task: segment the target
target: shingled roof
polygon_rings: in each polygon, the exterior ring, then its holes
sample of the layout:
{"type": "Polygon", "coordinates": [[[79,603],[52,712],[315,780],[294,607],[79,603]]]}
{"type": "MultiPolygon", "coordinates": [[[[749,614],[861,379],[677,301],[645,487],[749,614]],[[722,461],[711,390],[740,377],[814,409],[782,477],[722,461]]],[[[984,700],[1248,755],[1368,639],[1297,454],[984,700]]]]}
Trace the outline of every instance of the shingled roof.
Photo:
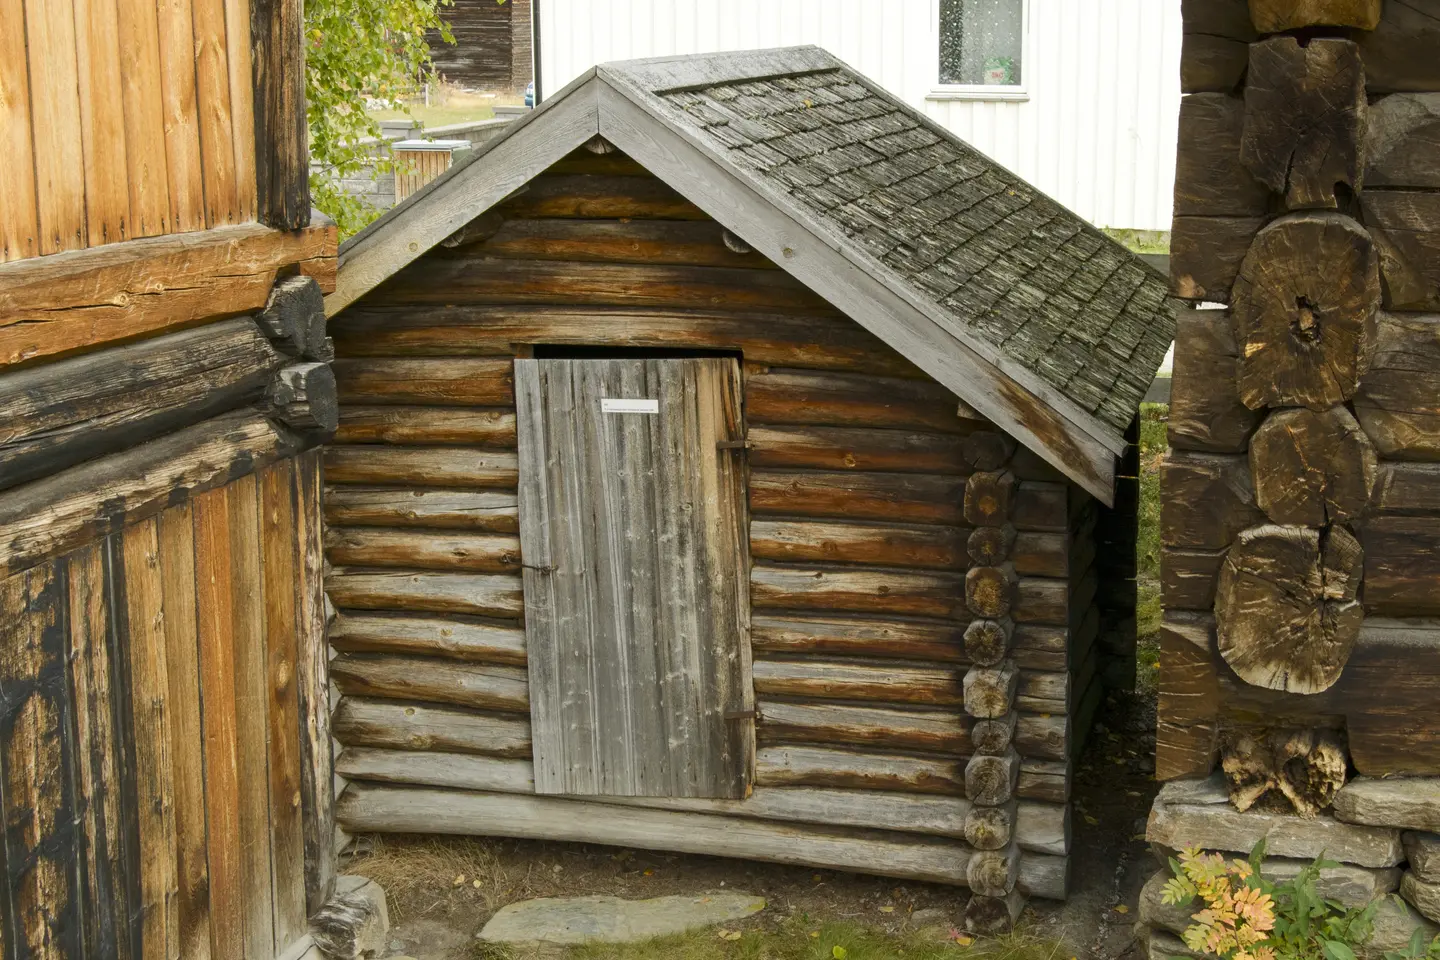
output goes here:
{"type": "Polygon", "coordinates": [[[1097,495],[1109,501],[1115,456],[1125,448],[1123,436],[1173,337],[1174,319],[1164,277],[1057,202],[817,47],[607,63],[580,78],[502,138],[419,193],[343,247],[339,288],[330,300],[332,313],[388,276],[379,266],[398,257],[389,274],[497,201],[596,132],[621,149],[1097,495]],[[521,162],[520,179],[493,168],[478,177],[475,167],[509,162],[506,143],[521,162]],[[355,283],[345,282],[357,259],[365,262],[355,283]],[[544,131],[552,144],[529,143],[544,131]]]}

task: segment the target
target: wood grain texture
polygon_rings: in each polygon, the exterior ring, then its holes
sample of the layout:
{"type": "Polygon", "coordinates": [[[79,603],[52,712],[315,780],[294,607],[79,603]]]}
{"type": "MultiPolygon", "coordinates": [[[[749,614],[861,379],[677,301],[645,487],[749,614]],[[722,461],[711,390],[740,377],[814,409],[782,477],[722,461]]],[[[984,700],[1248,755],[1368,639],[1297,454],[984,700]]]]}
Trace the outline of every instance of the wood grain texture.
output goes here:
{"type": "Polygon", "coordinates": [[[961,713],[894,709],[880,707],[762,700],[758,707],[760,716],[757,732],[761,744],[798,743],[833,744],[894,750],[963,755],[970,751],[969,722],[961,713]]]}
{"type": "Polygon", "coordinates": [[[1384,304],[1388,309],[1440,311],[1440,243],[1431,227],[1440,208],[1440,200],[1434,191],[1387,189],[1378,189],[1368,193],[1363,206],[1363,220],[1379,251],[1380,266],[1384,281],[1384,304]]]}
{"type": "Polygon", "coordinates": [[[1371,503],[1378,467],[1375,449],[1348,408],[1339,405],[1318,413],[1301,407],[1270,412],[1251,440],[1249,456],[1257,504],[1273,522],[1317,527],[1359,519],[1371,503]]]}
{"type": "Polygon", "coordinates": [[[965,606],[964,576],[956,573],[937,571],[914,571],[767,563],[753,567],[750,575],[751,603],[756,610],[837,611],[968,620],[970,615],[965,606]]]}
{"type": "Polygon", "coordinates": [[[794,468],[827,471],[873,471],[965,475],[969,469],[961,450],[961,438],[955,435],[866,428],[789,425],[763,426],[750,426],[747,437],[751,444],[749,462],[753,468],[794,468]]]}
{"type": "Polygon", "coordinates": [[[464,533],[445,533],[377,528],[330,528],[326,533],[327,557],[336,564],[378,568],[392,567],[489,573],[519,573],[521,569],[519,537],[464,533]]]}
{"type": "Polygon", "coordinates": [[[440,447],[419,449],[393,448],[349,444],[327,446],[324,451],[326,481],[331,483],[454,488],[484,488],[515,489],[518,479],[518,462],[515,453],[462,447],[440,447]]]}
{"type": "Polygon", "coordinates": [[[170,225],[174,232],[205,230],[205,191],[203,182],[198,101],[196,85],[196,42],[191,0],[162,0],[156,4],[159,31],[160,85],[165,132],[163,147],[167,177],[170,225]]]}
{"type": "Polygon", "coordinates": [[[1241,402],[1236,382],[1239,359],[1229,312],[1181,307],[1178,313],[1167,438],[1173,448],[1216,453],[1240,453],[1246,451],[1249,438],[1260,422],[1263,413],[1251,409],[1241,402]]]}
{"type": "Polygon", "coordinates": [[[754,520],[750,527],[751,554],[758,559],[797,562],[831,562],[940,569],[964,569],[968,564],[965,548],[965,530],[959,527],[872,525],[775,520],[754,520]]]}
{"type": "Polygon", "coordinates": [[[205,159],[203,170],[205,225],[209,228],[239,223],[232,105],[231,100],[224,0],[191,0],[199,134],[205,159]]]}
{"type": "Polygon", "coordinates": [[[76,58],[78,69],[79,104],[84,160],[87,241],[92,247],[128,239],[130,212],[125,149],[125,121],[122,97],[121,54],[118,43],[118,0],[75,0],[76,58]]]}
{"type": "Polygon", "coordinates": [[[333,365],[341,400],[350,404],[404,404],[489,406],[514,404],[514,394],[511,361],[499,358],[453,359],[340,359],[333,365]]]}
{"type": "Polygon", "coordinates": [[[332,661],[329,673],[343,694],[449,704],[507,712],[527,712],[530,708],[525,670],[517,667],[464,663],[436,658],[385,655],[345,654],[332,661]]]}
{"type": "Polygon", "coordinates": [[[775,654],[828,654],[963,663],[966,658],[962,637],[964,628],[956,624],[942,621],[861,619],[823,616],[759,615],[752,619],[751,640],[754,651],[775,654]]]}
{"type": "Polygon", "coordinates": [[[961,525],[965,523],[961,512],[964,483],[962,478],[920,474],[887,474],[824,472],[781,472],[756,469],[750,473],[749,500],[752,513],[758,516],[771,515],[961,525]]]}
{"type": "MultiPolygon", "coordinates": [[[[250,0],[250,28],[240,42],[248,37],[252,114],[235,114],[237,167],[243,171],[246,161],[241,151],[252,149],[254,213],[262,223],[278,229],[297,229],[310,224],[309,156],[304,105],[304,34],[302,5],[294,0],[250,0]],[[247,120],[252,127],[249,139],[242,134],[247,120]]],[[[232,85],[246,82],[235,69],[246,56],[231,43],[232,85]]]]}
{"type": "Polygon", "coordinates": [[[130,215],[128,239],[143,238],[169,233],[173,228],[170,214],[168,169],[164,148],[164,101],[161,84],[162,70],[159,42],[158,9],[155,4],[118,3],[118,38],[120,57],[121,95],[130,215]]]}
{"type": "Polygon", "coordinates": [[[1382,313],[1379,319],[1370,370],[1364,376],[1354,400],[1355,415],[1380,456],[1408,460],[1440,460],[1440,374],[1440,316],[1382,313]]]}
{"type": "Polygon", "coordinates": [[[755,787],[803,786],[958,795],[963,791],[963,764],[955,759],[921,758],[898,754],[884,754],[817,746],[766,746],[756,752],[755,787]]]}
{"type": "Polygon", "coordinates": [[[403,571],[367,571],[338,568],[325,581],[328,595],[338,607],[368,610],[390,610],[412,612],[456,613],[512,619],[518,619],[525,609],[521,578],[516,576],[403,571]]]}
{"type": "Polygon", "coordinates": [[[332,486],[326,488],[323,500],[326,520],[336,525],[370,525],[392,527],[449,529],[493,533],[518,533],[518,495],[512,491],[374,488],[355,486],[332,486]]]}
{"type": "Polygon", "coordinates": [[[341,700],[334,717],[333,727],[337,740],[348,747],[365,747],[417,751],[433,751],[491,756],[514,759],[529,759],[532,755],[529,719],[518,715],[501,715],[448,706],[430,706],[347,695],[341,700]]]}
{"type": "MultiPolygon", "coordinates": [[[[29,90],[28,66],[23,28],[7,29],[0,39],[0,87],[6,94],[0,101],[0,131],[6,157],[10,159],[0,176],[0,263],[34,257],[39,253],[39,228],[37,216],[34,148],[29,90]]],[[[4,0],[0,16],[7,24],[23,24],[25,0],[4,0]]]]}
{"type": "Polygon", "coordinates": [[[920,704],[935,706],[958,705],[963,702],[959,670],[951,669],[858,664],[851,661],[830,661],[809,659],[789,661],[765,659],[752,665],[756,692],[767,696],[812,697],[821,699],[920,704]]]}
{"type": "Polygon", "coordinates": [[[341,412],[336,442],[344,444],[381,444],[405,446],[467,445],[514,450],[516,443],[514,410],[465,407],[448,408],[428,406],[367,406],[348,402],[341,412]]]}
{"type": "Polygon", "coordinates": [[[84,170],[76,45],[74,0],[43,2],[27,0],[23,19],[29,68],[29,91],[34,121],[33,125],[40,254],[47,254],[84,247],[87,243],[84,170]]]}
{"type": "MultiPolygon", "coordinates": [[[[496,232],[478,246],[478,251],[489,257],[544,260],[684,264],[700,266],[775,268],[763,257],[754,253],[738,253],[728,248],[721,237],[725,229],[711,219],[684,221],[626,218],[613,219],[536,219],[510,218],[503,221],[496,232]]],[[[549,190],[548,178],[536,179],[518,202],[538,200],[536,192],[549,190]]],[[[648,177],[644,182],[658,183],[648,177]]]]}
{"type": "Polygon", "coordinates": [[[902,430],[921,430],[965,435],[980,425],[974,418],[960,416],[956,397],[947,389],[930,381],[836,373],[818,373],[793,370],[773,370],[748,376],[746,383],[747,418],[755,423],[873,427],[902,430]]]}

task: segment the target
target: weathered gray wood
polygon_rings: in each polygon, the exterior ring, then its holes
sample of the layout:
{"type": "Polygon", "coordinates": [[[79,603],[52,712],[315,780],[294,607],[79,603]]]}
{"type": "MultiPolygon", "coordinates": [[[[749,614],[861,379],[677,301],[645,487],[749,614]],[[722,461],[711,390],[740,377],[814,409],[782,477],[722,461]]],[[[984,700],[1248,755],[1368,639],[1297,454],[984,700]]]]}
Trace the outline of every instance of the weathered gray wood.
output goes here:
{"type": "Polygon", "coordinates": [[[1364,223],[1379,250],[1380,269],[1384,279],[1384,305],[1387,309],[1440,311],[1440,236],[1432,229],[1440,212],[1440,195],[1432,190],[1379,189],[1367,192],[1363,208],[1364,223]]]}
{"type": "Polygon", "coordinates": [[[971,742],[975,753],[998,756],[1004,754],[1015,741],[1018,715],[1013,711],[1001,717],[976,720],[971,728],[971,742]]]}
{"type": "Polygon", "coordinates": [[[899,475],[894,474],[793,471],[782,472],[758,469],[751,472],[748,485],[751,511],[757,516],[824,517],[848,520],[878,520],[891,522],[926,523],[964,526],[961,507],[965,480],[955,476],[921,474],[899,475]]]}
{"type": "MultiPolygon", "coordinates": [[[[524,759],[532,757],[528,719],[514,715],[503,716],[441,706],[434,706],[348,695],[341,699],[332,721],[332,731],[337,740],[348,747],[365,747],[412,751],[436,751],[524,759]]],[[[417,778],[406,782],[421,783],[426,781],[417,778]]]]}
{"type": "Polygon", "coordinates": [[[967,566],[965,530],[961,528],[921,525],[910,526],[786,520],[757,520],[750,524],[750,550],[756,559],[798,562],[834,562],[867,564],[879,566],[948,569],[963,569],[967,566]]]}
{"type": "Polygon", "coordinates": [[[324,362],[308,361],[287,366],[276,372],[265,391],[264,408],[269,414],[297,431],[312,432],[329,437],[338,427],[339,413],[336,382],[330,367],[324,362]]]}
{"type": "Polygon", "coordinates": [[[1378,323],[1371,365],[1354,398],[1355,415],[1380,455],[1405,460],[1440,460],[1440,315],[1381,313],[1378,323]]]}
{"type": "Polygon", "coordinates": [[[508,406],[514,401],[510,358],[472,357],[416,358],[357,358],[343,357],[335,362],[334,369],[340,399],[347,404],[379,405],[460,406],[508,406]]]}
{"type": "Polygon", "coordinates": [[[768,563],[756,565],[750,572],[751,601],[755,610],[808,610],[944,618],[965,621],[971,619],[965,605],[965,576],[947,571],[891,570],[882,568],[836,567],[768,563]]]}
{"type": "Polygon", "coordinates": [[[876,753],[827,747],[786,745],[764,747],[757,751],[755,781],[757,787],[784,786],[806,786],[958,795],[962,792],[964,773],[960,760],[876,753]]]}
{"type": "Polygon", "coordinates": [[[760,615],[752,620],[752,647],[755,651],[779,654],[832,654],[962,663],[967,659],[962,642],[962,628],[959,624],[917,620],[892,620],[802,616],[760,615]]]}
{"type": "Polygon", "coordinates": [[[749,460],[752,467],[896,472],[965,475],[970,469],[962,454],[963,437],[952,434],[915,432],[876,428],[798,425],[752,425],[746,435],[751,444],[749,460]]]}
{"type": "Polygon", "coordinates": [[[754,686],[757,692],[766,695],[933,705],[960,705],[963,695],[959,669],[909,666],[905,667],[808,658],[793,660],[758,659],[753,665],[754,686]]]}
{"type": "Polygon", "coordinates": [[[525,631],[516,625],[500,625],[456,617],[423,616],[411,613],[366,613],[348,611],[337,616],[330,626],[327,640],[338,650],[354,652],[401,653],[443,657],[460,660],[525,665],[525,631]]]}
{"type": "Polygon", "coordinates": [[[514,491],[395,489],[343,485],[326,487],[324,498],[326,522],[338,525],[361,525],[410,528],[434,528],[495,533],[518,533],[518,495],[514,491]]]}
{"type": "Polygon", "coordinates": [[[516,576],[394,570],[382,571],[358,571],[337,567],[326,579],[326,589],[331,600],[339,607],[367,610],[391,610],[410,613],[426,612],[467,614],[516,619],[525,611],[521,578],[516,576]]]}
{"type": "Polygon", "coordinates": [[[1402,513],[1440,513],[1440,465],[1429,463],[1382,462],[1374,496],[1376,511],[1402,513]]]}
{"type": "Polygon", "coordinates": [[[984,936],[997,936],[1010,932],[1019,920],[1028,899],[1024,891],[1018,885],[1003,897],[990,897],[973,895],[966,906],[964,922],[967,932],[984,936]]]}
{"type": "Polygon", "coordinates": [[[525,670],[516,667],[465,663],[435,658],[360,654],[345,654],[333,659],[330,668],[331,678],[343,694],[449,704],[508,712],[525,712],[529,706],[525,670]]]}
{"type": "Polygon", "coordinates": [[[972,803],[989,806],[998,806],[1008,803],[1015,795],[1021,771],[1020,757],[1012,750],[1001,756],[976,755],[970,758],[964,770],[964,793],[972,803]]]}
{"type": "Polygon", "coordinates": [[[337,759],[336,772],[348,780],[404,784],[420,783],[429,785],[516,794],[534,793],[533,764],[527,759],[505,759],[457,754],[347,746],[337,759]]]}
{"type": "Polygon", "coordinates": [[[977,850],[998,850],[1009,846],[1013,837],[1016,818],[1016,802],[1012,802],[998,806],[972,805],[966,818],[965,827],[965,837],[968,843],[977,850]]]}
{"type": "Polygon", "coordinates": [[[1370,504],[1378,467],[1375,449],[1355,418],[1346,407],[1338,405],[1320,413],[1302,407],[1271,411],[1250,441],[1249,456],[1257,504],[1274,523],[1321,527],[1327,524],[1357,520],[1370,504]]]}
{"type": "Polygon", "coordinates": [[[971,751],[970,720],[960,712],[923,711],[863,706],[766,700],[762,697],[758,705],[759,720],[757,734],[761,743],[825,743],[957,755],[967,754],[971,751]]]}
{"type": "Polygon", "coordinates": [[[1012,844],[1003,850],[975,851],[967,864],[967,884],[977,896],[999,898],[1006,896],[1014,889],[1019,876],[1020,856],[1019,849],[1012,844]]]}
{"type": "Polygon", "coordinates": [[[717,445],[743,437],[738,369],[732,360],[517,360],[518,427],[522,462],[520,499],[527,607],[526,626],[538,790],[542,793],[739,797],[746,791],[754,747],[753,690],[749,680],[748,610],[743,573],[748,568],[741,460],[717,445]],[[656,414],[601,411],[604,398],[652,398],[656,414]]]}
{"type": "Polygon", "coordinates": [[[963,682],[965,711],[971,716],[981,718],[999,718],[1008,714],[1013,704],[1020,677],[1019,671],[1011,661],[1003,661],[997,667],[972,666],[965,676],[963,682]]]}

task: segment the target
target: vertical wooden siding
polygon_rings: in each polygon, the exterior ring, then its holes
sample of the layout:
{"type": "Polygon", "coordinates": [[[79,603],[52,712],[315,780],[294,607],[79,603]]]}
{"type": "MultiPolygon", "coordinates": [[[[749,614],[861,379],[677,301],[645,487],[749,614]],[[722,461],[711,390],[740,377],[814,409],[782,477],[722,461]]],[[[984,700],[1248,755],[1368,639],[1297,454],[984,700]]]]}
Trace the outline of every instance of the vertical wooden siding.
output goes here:
{"type": "Polygon", "coordinates": [[[2,0],[0,8],[0,110],[0,142],[6,161],[0,172],[0,262],[142,237],[253,221],[256,217],[255,142],[251,71],[250,0],[2,0]]]}
{"type": "Polygon", "coordinates": [[[305,844],[300,789],[303,752],[296,674],[302,595],[312,592],[303,539],[318,519],[313,455],[282,461],[47,563],[0,580],[0,802],[5,824],[0,860],[6,883],[0,895],[0,956],[226,957],[267,958],[281,954],[305,933],[305,844]]]}

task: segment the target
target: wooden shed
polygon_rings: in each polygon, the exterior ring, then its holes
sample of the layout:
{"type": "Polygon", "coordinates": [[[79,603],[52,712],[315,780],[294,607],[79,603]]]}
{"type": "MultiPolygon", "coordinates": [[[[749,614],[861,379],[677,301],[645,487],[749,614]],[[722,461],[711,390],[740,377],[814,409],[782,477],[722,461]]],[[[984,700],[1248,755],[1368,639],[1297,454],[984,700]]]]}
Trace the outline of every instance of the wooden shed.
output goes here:
{"type": "Polygon", "coordinates": [[[1134,417],[1174,331],[1164,278],[1068,211],[816,47],[608,64],[590,71],[500,138],[346,244],[336,291],[326,299],[337,350],[340,431],[325,455],[333,679],[343,695],[334,722],[346,788],[336,815],[349,830],[487,834],[587,841],[746,857],[969,885],[975,924],[1005,924],[1024,897],[1066,895],[1071,767],[1107,677],[1123,685],[1134,642],[1134,417]]]}

